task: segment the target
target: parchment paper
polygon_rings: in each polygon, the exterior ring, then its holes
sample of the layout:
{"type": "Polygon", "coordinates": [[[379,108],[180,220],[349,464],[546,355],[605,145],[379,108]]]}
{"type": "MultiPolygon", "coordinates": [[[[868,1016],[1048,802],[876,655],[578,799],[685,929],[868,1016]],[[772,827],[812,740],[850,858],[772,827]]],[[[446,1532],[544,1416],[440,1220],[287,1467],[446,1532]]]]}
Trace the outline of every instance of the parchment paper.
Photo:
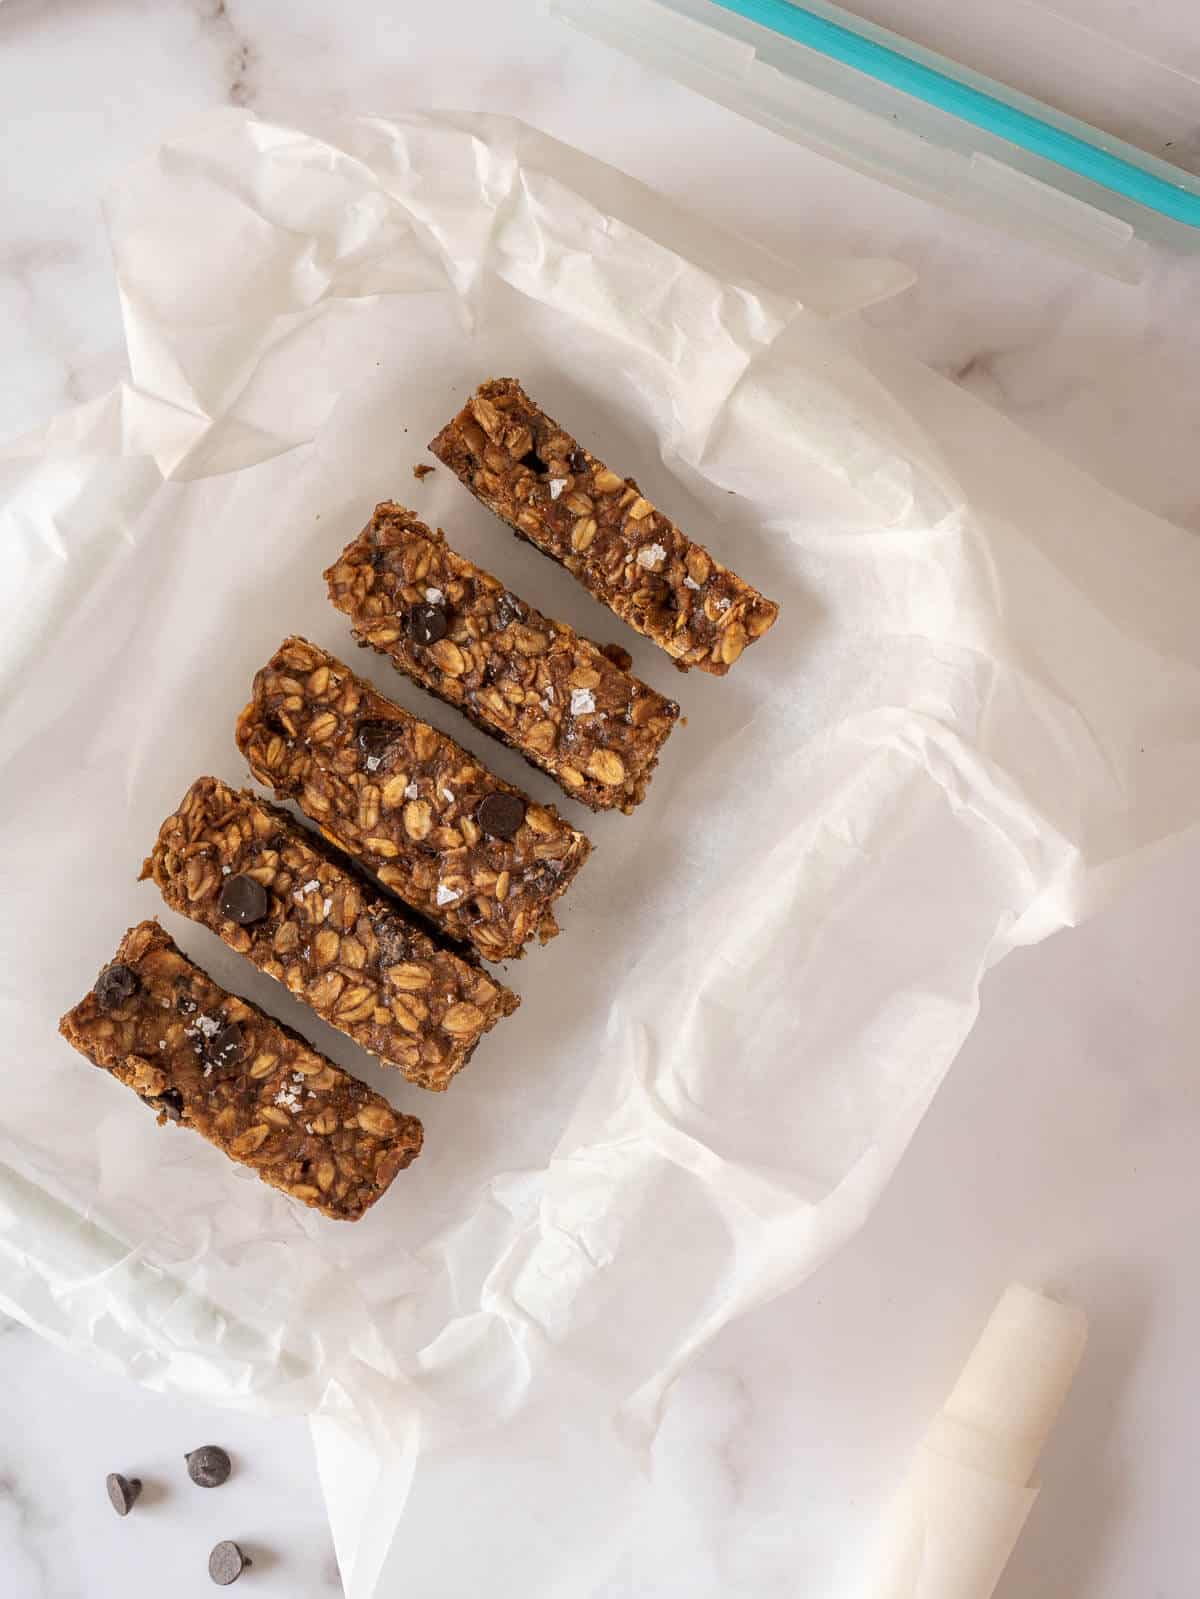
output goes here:
{"type": "MultiPolygon", "coordinates": [[[[1200,555],[1192,537],[1121,502],[977,403],[841,316],[907,281],[886,261],[781,263],[694,220],[612,171],[511,121],[446,113],[355,119],[309,134],[228,112],[163,145],[113,196],[110,225],[129,342],[132,382],[4,452],[2,687],[0,1306],[57,1340],[154,1386],[261,1409],[314,1413],[334,1502],[340,1461],[357,1463],[356,1490],[333,1507],[348,1592],[581,1594],[626,1592],[612,1530],[666,1385],[722,1323],[803,1279],[858,1226],[880,1192],[974,1020],[982,972],[1011,948],[1078,919],[1128,871],[1194,824],[1200,804],[1200,555]],[[199,772],[243,779],[231,732],[254,670],[292,630],[347,656],[350,637],[325,599],[319,572],[386,496],[407,500],[539,607],[632,648],[638,673],[677,695],[687,716],[637,817],[587,819],[598,852],[563,906],[563,936],[507,974],[526,1000],[445,1096],[424,1095],[386,1075],[202,930],[161,913],[188,952],[425,1119],[427,1152],[362,1225],[341,1228],[290,1205],[194,1139],[164,1130],[54,1035],[127,925],[160,908],[135,875],[160,821],[199,772]],[[517,544],[442,470],[419,487],[409,475],[427,440],[480,378],[510,374],[784,608],[777,628],[723,681],[680,678],[536,552],[517,544]],[[448,1550],[437,1502],[469,1504],[470,1534],[448,1550]]],[[[544,799],[548,783],[370,658],[354,664],[544,799]]]]}
{"type": "Polygon", "coordinates": [[[1005,1290],[943,1407],[933,1419],[885,1521],[875,1569],[862,1591],[862,1599],[991,1599],[1039,1491],[1029,1482],[1082,1360],[1087,1339],[1087,1317],[1079,1310],[1014,1282],[1005,1290]]]}

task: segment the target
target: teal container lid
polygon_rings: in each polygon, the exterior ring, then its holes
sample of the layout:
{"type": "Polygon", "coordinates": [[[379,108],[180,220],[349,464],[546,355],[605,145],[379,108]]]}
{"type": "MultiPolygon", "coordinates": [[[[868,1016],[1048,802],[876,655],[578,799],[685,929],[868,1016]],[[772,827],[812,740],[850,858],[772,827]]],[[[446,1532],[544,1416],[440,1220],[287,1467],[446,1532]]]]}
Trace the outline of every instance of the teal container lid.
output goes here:
{"type": "Polygon", "coordinates": [[[1024,109],[995,84],[991,93],[956,75],[949,61],[936,66],[905,51],[901,39],[889,44],[837,21],[787,0],[713,0],[722,9],[745,18],[1047,160],[1166,217],[1200,229],[1200,193],[1187,188],[1184,174],[1163,175],[1139,163],[1139,152],[1103,137],[1097,130],[1069,131],[1038,115],[1031,100],[1024,109]]]}
{"type": "MultiPolygon", "coordinates": [[[[1148,241],[1191,252],[1200,247],[1200,178],[1153,154],[824,0],[550,0],[551,12],[780,133],[907,190],[1052,244],[1070,255],[1126,281],[1140,278],[1148,241]]],[[[1027,0],[1017,0],[1005,20],[1042,63],[1050,61],[1065,84],[1089,74],[1098,85],[1137,83],[1152,103],[1182,100],[1194,122],[1200,122],[1200,84],[1164,63],[1160,65],[1027,0]]],[[[929,3],[921,15],[928,34],[929,3]]]]}

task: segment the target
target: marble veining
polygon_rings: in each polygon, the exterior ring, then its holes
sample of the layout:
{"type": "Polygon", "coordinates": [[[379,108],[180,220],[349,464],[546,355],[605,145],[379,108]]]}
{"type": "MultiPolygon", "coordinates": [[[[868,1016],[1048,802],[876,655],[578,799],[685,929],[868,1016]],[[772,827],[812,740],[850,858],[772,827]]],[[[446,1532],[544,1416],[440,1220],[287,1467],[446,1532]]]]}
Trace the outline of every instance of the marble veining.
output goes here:
{"type": "Polygon", "coordinates": [[[230,103],[239,106],[253,106],[257,90],[256,73],[257,60],[255,48],[234,17],[226,0],[194,0],[196,11],[202,22],[215,38],[219,38],[225,57],[228,80],[227,97],[230,103]]]}

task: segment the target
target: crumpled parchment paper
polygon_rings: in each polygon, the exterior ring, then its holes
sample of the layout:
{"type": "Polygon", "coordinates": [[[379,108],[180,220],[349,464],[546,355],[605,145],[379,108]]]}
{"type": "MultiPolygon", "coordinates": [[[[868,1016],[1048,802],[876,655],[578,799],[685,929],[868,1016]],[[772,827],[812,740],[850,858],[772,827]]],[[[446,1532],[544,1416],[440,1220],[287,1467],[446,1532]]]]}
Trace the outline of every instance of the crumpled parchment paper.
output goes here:
{"type": "MultiPolygon", "coordinates": [[[[721,1324],[803,1279],[864,1220],[973,1022],[982,972],[1010,949],[1079,919],[1127,872],[1194,824],[1200,807],[1200,552],[1191,536],[1131,507],[842,314],[904,286],[905,271],[883,261],[780,262],[512,120],[442,113],[347,120],[312,134],[227,112],[162,145],[112,198],[110,221],[132,380],[1,453],[5,589],[0,604],[3,1106],[0,1134],[0,1308],[145,1383],[239,1405],[313,1413],[348,1593],[580,1595],[625,1593],[619,1517],[666,1386],[721,1324]],[[160,909],[136,872],[162,818],[201,771],[243,780],[231,730],[255,669],[290,630],[351,654],[319,574],[382,497],[404,499],[543,609],[632,648],[638,673],[678,696],[687,715],[637,816],[587,819],[598,852],[563,905],[563,937],[509,971],[526,1002],[444,1097],[389,1078],[204,931],[161,912],[188,952],[425,1119],[427,1152],[360,1227],[330,1226],[151,1118],[56,1039],[55,1027],[131,923],[160,909]],[[780,623],[726,681],[680,677],[536,552],[519,545],[444,472],[412,482],[426,442],[482,376],[510,374],[783,608],[780,623]],[[448,1547],[441,1505],[458,1503],[465,1535],[448,1547]]],[[[546,799],[551,785],[370,658],[354,665],[546,799]]]]}

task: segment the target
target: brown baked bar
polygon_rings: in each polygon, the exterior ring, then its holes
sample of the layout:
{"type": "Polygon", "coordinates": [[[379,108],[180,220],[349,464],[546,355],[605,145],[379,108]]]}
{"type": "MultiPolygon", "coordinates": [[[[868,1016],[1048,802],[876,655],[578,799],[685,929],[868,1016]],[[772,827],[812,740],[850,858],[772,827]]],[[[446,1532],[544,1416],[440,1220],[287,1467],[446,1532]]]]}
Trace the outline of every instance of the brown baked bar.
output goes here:
{"type": "Polygon", "coordinates": [[[468,404],[433,440],[429,448],[492,510],[521,536],[571,571],[595,597],[669,653],[679,668],[724,675],[747,647],[774,624],[779,608],[685,535],[643,495],[633,478],[622,478],[585,449],[526,395],[515,379],[495,379],[482,384],[468,404]]]}
{"type": "Polygon", "coordinates": [[[643,798],[661,749],[679,714],[679,707],[630,674],[568,625],[547,618],[511,593],[499,580],[450,549],[441,531],[434,532],[406,508],[389,502],[378,506],[372,522],[325,573],[332,602],[350,617],[357,640],[386,654],[399,669],[551,776],[573,797],[597,811],[616,809],[629,813],[643,798]]]}
{"type": "Polygon", "coordinates": [[[141,876],[153,877],[169,907],[203,924],[306,1002],[328,1023],[423,1088],[442,1090],[470,1058],[483,1034],[518,1007],[517,997],[477,967],[436,943],[414,918],[350,869],[330,848],[281,809],[209,776],[192,784],[176,812],[164,822],[141,876]]]}
{"type": "Polygon", "coordinates": [[[253,697],[239,718],[236,739],[256,778],[279,796],[296,799],[333,845],[364,863],[379,880],[453,939],[467,941],[489,960],[518,957],[525,942],[536,935],[544,941],[558,932],[551,907],[585,861],[591,845],[553,810],[535,804],[519,790],[489,773],[456,742],[387,700],[341,662],[301,638],[290,637],[254,679],[253,697]]]}
{"type": "Polygon", "coordinates": [[[157,1113],[160,1126],[170,1120],[193,1129],[235,1161],[257,1170],[262,1180],[334,1219],[358,1220],[421,1151],[421,1122],[394,1111],[385,1099],[314,1051],[305,1041],[249,1003],[225,991],[184,956],[157,922],[147,921],[127,931],[113,961],[102,970],[92,991],[60,1020],[60,1032],[75,1049],[137,1093],[157,1113]]]}

